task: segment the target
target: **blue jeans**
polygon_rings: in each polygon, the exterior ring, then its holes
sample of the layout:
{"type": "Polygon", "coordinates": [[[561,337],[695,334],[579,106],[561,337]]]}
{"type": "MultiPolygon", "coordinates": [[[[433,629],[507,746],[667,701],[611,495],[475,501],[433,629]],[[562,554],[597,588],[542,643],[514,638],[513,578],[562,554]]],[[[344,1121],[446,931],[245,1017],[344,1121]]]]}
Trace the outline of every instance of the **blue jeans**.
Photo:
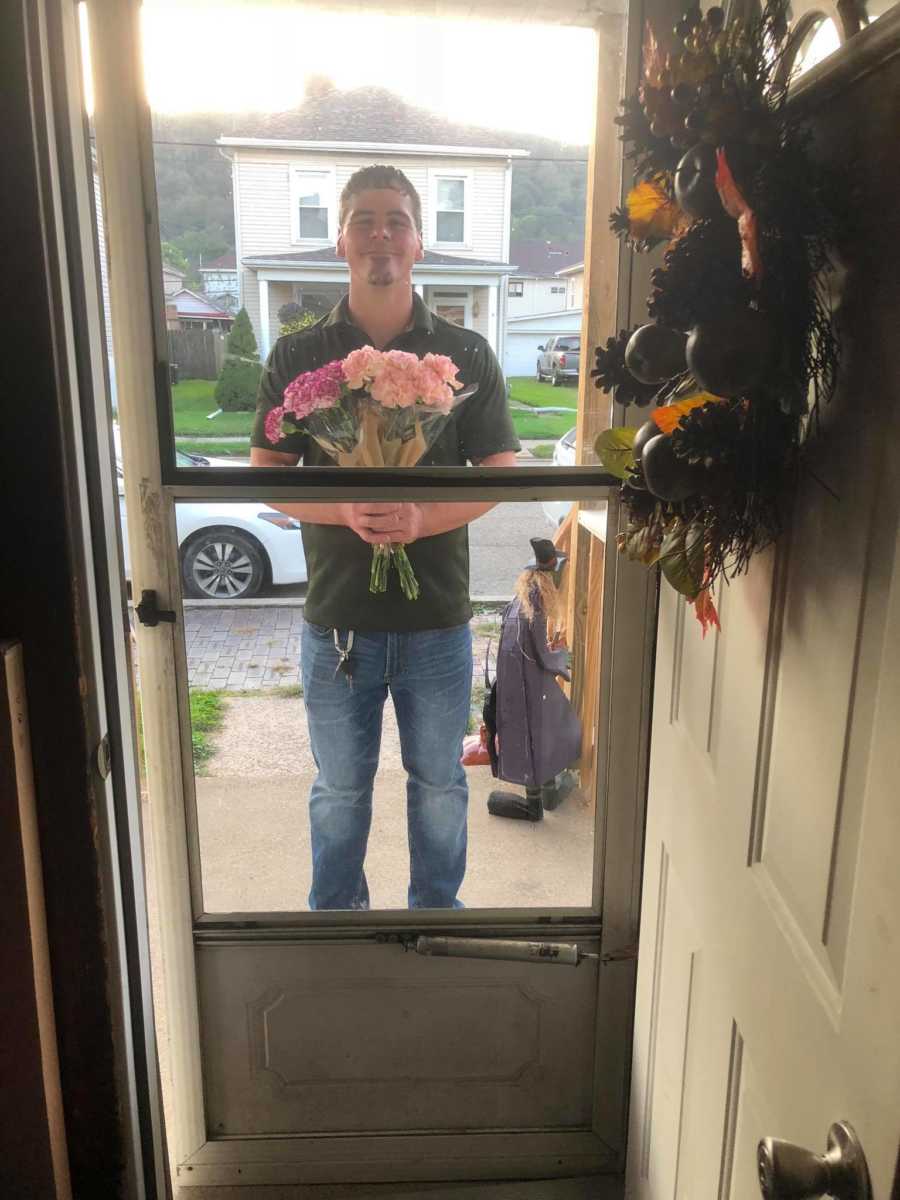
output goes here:
{"type": "MultiPolygon", "coordinates": [[[[313,873],[309,902],[311,909],[368,909],[369,892],[363,867],[371,821],[373,788],[378,765],[384,703],[390,690],[397,716],[403,765],[407,773],[407,815],[410,861],[409,908],[462,907],[456,896],[466,869],[468,784],[460,759],[471,704],[472,650],[469,624],[446,629],[407,633],[355,632],[351,656],[352,680],[336,669],[339,661],[333,630],[304,622],[301,639],[301,673],[311,747],[318,771],[309,799],[313,873]]],[[[338,631],[341,647],[347,644],[347,630],[338,631]]]]}

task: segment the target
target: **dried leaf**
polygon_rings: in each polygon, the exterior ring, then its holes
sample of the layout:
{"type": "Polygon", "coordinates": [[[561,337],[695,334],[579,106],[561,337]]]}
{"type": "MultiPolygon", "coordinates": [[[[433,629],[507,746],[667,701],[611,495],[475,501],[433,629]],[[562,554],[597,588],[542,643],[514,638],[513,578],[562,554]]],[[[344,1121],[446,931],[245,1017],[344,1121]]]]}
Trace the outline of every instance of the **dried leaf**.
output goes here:
{"type": "Polygon", "coordinates": [[[703,587],[693,602],[694,613],[701,625],[702,635],[705,639],[708,629],[713,626],[718,632],[721,628],[716,607],[710,590],[708,586],[703,587]]]}
{"type": "Polygon", "coordinates": [[[683,221],[684,215],[667,191],[665,175],[657,175],[651,179],[642,181],[630,190],[626,199],[626,207],[630,224],[630,236],[636,240],[671,237],[683,221]]]}
{"type": "Polygon", "coordinates": [[[651,418],[663,433],[672,433],[678,426],[685,415],[694,409],[709,403],[723,403],[723,398],[708,392],[701,392],[687,398],[658,408],[653,411],[651,418]]]}
{"type": "Polygon", "coordinates": [[[744,275],[748,278],[758,280],[762,278],[764,269],[759,250],[757,222],[756,216],[743,195],[734,178],[727,160],[726,151],[720,147],[717,152],[717,168],[715,181],[723,206],[728,214],[736,220],[742,247],[742,267],[744,275]]]}

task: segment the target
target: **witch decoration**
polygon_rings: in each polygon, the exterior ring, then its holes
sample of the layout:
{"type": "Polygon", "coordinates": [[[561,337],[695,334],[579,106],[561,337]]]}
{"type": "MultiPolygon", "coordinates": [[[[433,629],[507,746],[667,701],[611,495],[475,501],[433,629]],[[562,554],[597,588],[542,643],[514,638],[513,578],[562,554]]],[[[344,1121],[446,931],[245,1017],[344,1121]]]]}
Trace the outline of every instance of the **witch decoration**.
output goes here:
{"type": "Polygon", "coordinates": [[[594,446],[604,468],[622,480],[620,496],[628,521],[617,543],[629,558],[660,566],[665,579],[692,604],[704,630],[719,623],[712,594],[717,584],[745,571],[752,556],[779,536],[806,435],[815,425],[816,410],[832,393],[837,369],[837,349],[826,283],[832,226],[826,199],[832,184],[810,155],[810,138],[786,101],[790,53],[786,0],[769,0],[758,17],[727,22],[722,8],[692,8],[677,22],[669,49],[648,29],[639,90],[624,101],[617,121],[636,179],[623,207],[610,216],[612,230],[637,252],[666,244],[661,266],[652,271],[647,324],[623,332],[596,350],[595,383],[622,405],[653,408],[642,425],[603,431],[594,446]]]}

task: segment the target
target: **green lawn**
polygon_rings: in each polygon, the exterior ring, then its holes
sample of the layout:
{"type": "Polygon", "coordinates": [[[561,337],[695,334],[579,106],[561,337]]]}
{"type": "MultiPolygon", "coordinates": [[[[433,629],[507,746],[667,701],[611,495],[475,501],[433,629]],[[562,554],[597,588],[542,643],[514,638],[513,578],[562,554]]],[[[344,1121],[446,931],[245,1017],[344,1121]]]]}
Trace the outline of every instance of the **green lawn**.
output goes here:
{"type": "Polygon", "coordinates": [[[510,399],[532,407],[550,406],[577,409],[577,387],[570,385],[554,388],[548,383],[540,383],[533,379],[525,377],[513,377],[508,380],[510,399]]]}
{"type": "Polygon", "coordinates": [[[511,414],[515,431],[520,439],[551,439],[555,440],[561,437],[575,425],[576,415],[574,411],[570,414],[551,414],[539,415],[513,409],[511,414]]]}
{"type": "MultiPolygon", "coordinates": [[[[198,453],[249,455],[246,444],[233,443],[227,447],[204,443],[202,439],[212,436],[229,436],[250,435],[254,413],[222,413],[211,420],[206,419],[216,406],[213,397],[215,381],[197,380],[184,380],[173,387],[174,426],[176,436],[198,438],[196,443],[179,443],[180,448],[198,453]]],[[[519,438],[555,441],[569,430],[574,423],[578,391],[573,387],[554,388],[550,385],[519,377],[509,380],[511,399],[532,407],[552,406],[570,408],[571,414],[539,414],[512,409],[514,425],[519,438]]]]}
{"type": "Polygon", "coordinates": [[[200,454],[204,456],[225,457],[233,456],[246,458],[250,457],[250,440],[238,442],[192,441],[178,441],[176,448],[186,453],[200,454]]]}
{"type": "Polygon", "coordinates": [[[216,381],[187,379],[172,387],[175,436],[192,436],[196,437],[249,435],[253,424],[254,412],[236,412],[222,413],[211,420],[206,419],[217,407],[213,397],[216,381]]]}
{"type": "Polygon", "coordinates": [[[211,737],[220,727],[224,718],[224,702],[219,692],[198,689],[190,691],[190,707],[192,731],[192,742],[194,766],[197,773],[202,773],[206,762],[214,753],[214,745],[211,737]]]}

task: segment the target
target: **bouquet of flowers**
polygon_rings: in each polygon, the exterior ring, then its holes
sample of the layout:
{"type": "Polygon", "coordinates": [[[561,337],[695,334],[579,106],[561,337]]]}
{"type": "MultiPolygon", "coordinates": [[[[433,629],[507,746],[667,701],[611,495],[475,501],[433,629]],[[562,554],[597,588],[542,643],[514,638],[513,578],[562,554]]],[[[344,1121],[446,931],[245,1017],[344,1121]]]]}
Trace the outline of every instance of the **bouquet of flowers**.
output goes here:
{"type": "MultiPolygon", "coordinates": [[[[440,435],[455,405],[475,393],[477,384],[464,389],[456,377],[458,369],[448,356],[427,354],[422,358],[400,350],[381,351],[367,345],[317,369],[300,374],[284,389],[283,404],[270,410],[265,422],[266,437],[273,445],[300,428],[310,436],[341,466],[364,467],[415,467],[440,435]]],[[[403,544],[374,545],[369,589],[376,593],[385,591],[391,561],[397,568],[404,596],[416,600],[420,588],[403,544]]]]}

